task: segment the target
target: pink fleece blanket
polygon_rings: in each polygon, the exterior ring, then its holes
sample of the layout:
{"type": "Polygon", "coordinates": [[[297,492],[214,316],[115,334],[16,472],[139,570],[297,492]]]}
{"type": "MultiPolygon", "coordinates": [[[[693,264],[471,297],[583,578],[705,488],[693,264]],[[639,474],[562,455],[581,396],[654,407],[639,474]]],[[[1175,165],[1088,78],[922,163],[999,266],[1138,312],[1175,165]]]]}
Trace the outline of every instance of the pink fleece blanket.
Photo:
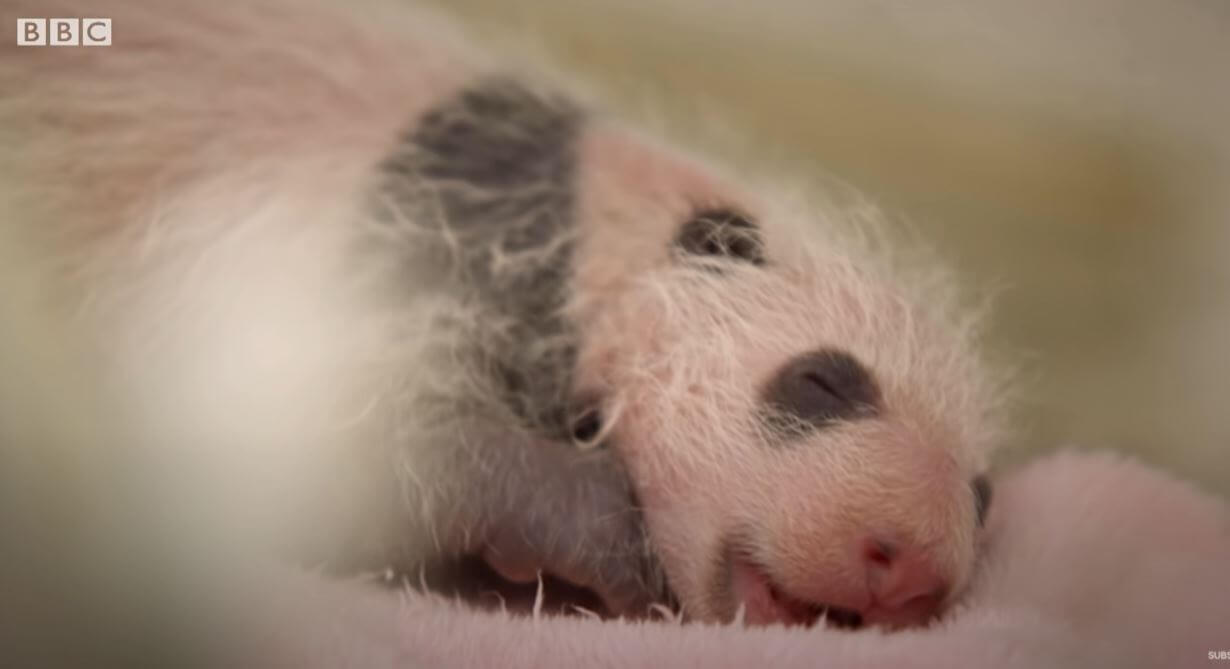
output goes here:
{"type": "Polygon", "coordinates": [[[979,575],[959,606],[930,628],[887,634],[871,629],[856,631],[772,627],[759,628],[541,617],[537,619],[470,610],[449,601],[405,593],[400,598],[300,575],[267,583],[279,590],[263,592],[278,628],[260,640],[261,661],[287,666],[572,667],[1207,667],[1230,664],[1230,510],[1226,503],[1154,469],[1115,455],[1063,453],[1040,460],[1000,480],[979,575]]]}

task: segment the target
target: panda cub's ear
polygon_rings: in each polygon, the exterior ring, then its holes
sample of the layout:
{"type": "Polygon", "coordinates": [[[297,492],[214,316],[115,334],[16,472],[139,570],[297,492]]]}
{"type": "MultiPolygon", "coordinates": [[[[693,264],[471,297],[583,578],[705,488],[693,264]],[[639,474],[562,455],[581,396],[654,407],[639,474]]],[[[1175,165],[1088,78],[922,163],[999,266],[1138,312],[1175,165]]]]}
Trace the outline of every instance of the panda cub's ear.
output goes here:
{"type": "Polygon", "coordinates": [[[756,266],[765,265],[764,245],[758,227],[746,216],[730,209],[705,209],[697,212],[682,225],[674,243],[678,251],[685,255],[712,258],[722,258],[749,263],[756,266]]]}

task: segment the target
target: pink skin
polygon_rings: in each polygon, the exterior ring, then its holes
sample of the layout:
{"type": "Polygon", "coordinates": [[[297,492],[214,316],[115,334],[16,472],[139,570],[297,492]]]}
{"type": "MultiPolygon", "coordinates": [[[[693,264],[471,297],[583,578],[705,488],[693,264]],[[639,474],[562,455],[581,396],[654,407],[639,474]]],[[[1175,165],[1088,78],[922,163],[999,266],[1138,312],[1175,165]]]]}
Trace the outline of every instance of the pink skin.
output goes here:
{"type": "MultiPolygon", "coordinates": [[[[878,425],[848,426],[850,443],[835,445],[824,437],[844,436],[818,434],[808,442],[787,446],[797,451],[776,462],[770,459],[760,480],[783,482],[772,494],[774,508],[761,506],[767,490],[752,488],[728,497],[722,511],[738,519],[741,506],[759,510],[761,520],[745,519],[743,527],[758,527],[729,549],[730,564],[719,569],[717,579],[730,577],[736,606],[744,603],[748,622],[810,623],[822,606],[858,613],[865,622],[896,626],[925,621],[934,615],[963,576],[961,564],[972,560],[972,546],[964,539],[973,534],[974,524],[963,508],[968,489],[959,470],[943,449],[926,449],[921,439],[903,438],[878,425]],[[818,457],[812,450],[849,448],[865,462],[818,457]],[[966,532],[936,532],[938,528],[959,527],[967,521],[966,532]],[[850,480],[842,481],[830,471],[849,471],[850,480]],[[784,513],[776,509],[798,508],[798,512],[784,513]],[[876,461],[886,463],[878,472],[874,467],[876,461]]],[[[659,503],[670,504],[670,492],[659,503]]]]}
{"type": "MultiPolygon", "coordinates": [[[[659,543],[669,574],[671,565],[686,565],[683,579],[671,581],[679,593],[699,592],[699,599],[683,601],[694,617],[729,619],[742,604],[747,623],[810,624],[827,607],[831,618],[849,619],[855,612],[867,623],[896,627],[925,622],[938,612],[950,593],[962,585],[973,556],[974,521],[967,487],[957,476],[936,477],[934,484],[909,488],[894,475],[915,476],[909,467],[879,476],[872,472],[857,473],[844,483],[822,469],[843,467],[818,458],[814,467],[799,467],[802,456],[764,463],[770,466],[729,479],[720,467],[706,477],[659,478],[641,490],[653,536],[670,538],[659,543]],[[853,489],[861,482],[869,490],[903,491],[897,499],[877,499],[853,489]]],[[[639,451],[631,456],[637,478],[658,465],[639,451]]],[[[827,447],[821,443],[798,445],[798,450],[827,447]]],[[[873,447],[885,443],[872,436],[867,443],[873,447]]]]}
{"type": "Polygon", "coordinates": [[[762,568],[750,561],[735,556],[730,564],[731,590],[736,601],[745,606],[745,622],[753,625],[810,623],[818,613],[839,625],[851,625],[853,620],[847,615],[840,615],[844,611],[857,613],[863,622],[902,625],[917,620],[925,620],[935,614],[947,594],[947,584],[922,551],[912,551],[904,555],[885,550],[885,544],[869,538],[864,552],[850,559],[862,563],[867,575],[865,592],[859,593],[855,587],[846,597],[834,594],[822,595],[814,600],[826,602],[831,609],[818,611],[815,604],[791,595],[762,568]]]}
{"type": "Polygon", "coordinates": [[[657,551],[688,617],[729,621],[742,608],[747,623],[812,624],[827,608],[830,622],[861,621],[891,627],[924,623],[936,615],[969,578],[978,532],[970,480],[984,470],[983,404],[978,395],[977,365],[959,352],[962,343],[893,290],[849,261],[816,255],[777,223],[779,213],[690,161],[616,130],[597,129],[586,139],[581,193],[583,232],[578,254],[578,320],[592,327],[581,353],[582,385],[616,395],[620,406],[612,439],[631,470],[657,551]],[[754,417],[763,385],[792,357],[821,347],[848,351],[868,368],[883,392],[881,409],[875,417],[832,425],[786,443],[772,443],[754,417]],[[764,235],[769,263],[763,268],[733,265],[716,274],[682,276],[670,240],[694,207],[733,201],[755,218],[764,235]]]}

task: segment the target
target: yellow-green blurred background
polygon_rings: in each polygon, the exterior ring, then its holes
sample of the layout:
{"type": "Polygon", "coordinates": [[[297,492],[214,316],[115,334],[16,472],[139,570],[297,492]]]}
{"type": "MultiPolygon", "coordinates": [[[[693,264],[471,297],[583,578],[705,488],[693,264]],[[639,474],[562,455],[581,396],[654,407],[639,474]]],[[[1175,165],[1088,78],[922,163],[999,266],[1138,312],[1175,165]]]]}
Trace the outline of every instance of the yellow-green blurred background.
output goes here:
{"type": "Polygon", "coordinates": [[[1133,453],[1230,494],[1230,122],[1230,3],[1219,0],[1082,0],[928,0],[437,0],[475,25],[529,42],[605,87],[631,114],[716,115],[777,159],[840,178],[874,198],[890,216],[908,218],[972,283],[1000,289],[991,337],[993,352],[1023,364],[1019,427],[1008,460],[1062,445],[1114,448],[1133,453]]]}

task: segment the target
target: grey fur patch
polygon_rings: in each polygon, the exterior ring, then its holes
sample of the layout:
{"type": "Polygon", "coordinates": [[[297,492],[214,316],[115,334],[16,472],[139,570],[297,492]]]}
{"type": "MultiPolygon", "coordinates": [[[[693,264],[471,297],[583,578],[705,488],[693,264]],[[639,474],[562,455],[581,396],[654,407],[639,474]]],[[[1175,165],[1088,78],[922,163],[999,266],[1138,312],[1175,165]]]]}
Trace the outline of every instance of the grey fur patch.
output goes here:
{"type": "Polygon", "coordinates": [[[510,77],[496,77],[480,82],[422,116],[382,166],[386,194],[395,205],[398,220],[427,230],[435,243],[415,261],[434,263],[463,303],[491,317],[464,338],[475,343],[472,365],[512,411],[536,431],[567,435],[565,415],[576,351],[575,332],[561,312],[567,299],[574,224],[577,137],[583,117],[579,109],[562,97],[541,93],[510,77]]]}

